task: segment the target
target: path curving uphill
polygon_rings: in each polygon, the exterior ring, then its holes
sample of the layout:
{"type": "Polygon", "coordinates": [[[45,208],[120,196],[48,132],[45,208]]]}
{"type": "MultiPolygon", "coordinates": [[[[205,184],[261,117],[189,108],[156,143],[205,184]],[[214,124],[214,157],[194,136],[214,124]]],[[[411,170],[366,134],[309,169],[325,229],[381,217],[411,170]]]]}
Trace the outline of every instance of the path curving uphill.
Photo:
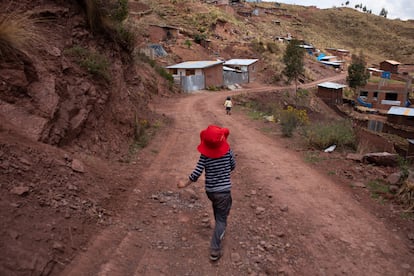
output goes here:
{"type": "Polygon", "coordinates": [[[392,231],[392,226],[370,213],[350,194],[335,183],[328,176],[315,171],[295,152],[284,147],[282,143],[263,134],[245,114],[235,112],[230,116],[225,115],[223,103],[226,96],[261,91],[279,91],[274,86],[247,90],[220,92],[201,92],[161,101],[154,109],[172,119],[170,125],[162,130],[150,144],[124,172],[131,175],[136,187],[126,202],[126,212],[94,237],[89,246],[63,271],[62,275],[276,275],[400,275],[414,273],[414,256],[399,235],[392,231]],[[211,232],[211,208],[203,190],[203,179],[184,190],[177,190],[176,181],[186,178],[193,169],[198,158],[199,131],[210,124],[216,124],[230,129],[229,143],[236,154],[237,167],[233,175],[233,205],[224,244],[224,256],[216,263],[209,262],[208,249],[211,232]]]}

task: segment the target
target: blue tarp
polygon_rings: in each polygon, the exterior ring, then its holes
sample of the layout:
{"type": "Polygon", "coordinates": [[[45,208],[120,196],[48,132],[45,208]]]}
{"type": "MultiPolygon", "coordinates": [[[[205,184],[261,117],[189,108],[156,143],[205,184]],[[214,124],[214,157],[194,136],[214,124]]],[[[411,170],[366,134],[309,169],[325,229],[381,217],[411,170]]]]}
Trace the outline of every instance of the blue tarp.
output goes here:
{"type": "Polygon", "coordinates": [[[372,103],[368,103],[363,100],[362,98],[358,97],[357,100],[359,104],[365,107],[372,108],[373,104],[372,106],[372,103]]]}
{"type": "Polygon", "coordinates": [[[326,56],[324,53],[319,53],[318,57],[317,58],[318,62],[319,61],[326,56]]]}

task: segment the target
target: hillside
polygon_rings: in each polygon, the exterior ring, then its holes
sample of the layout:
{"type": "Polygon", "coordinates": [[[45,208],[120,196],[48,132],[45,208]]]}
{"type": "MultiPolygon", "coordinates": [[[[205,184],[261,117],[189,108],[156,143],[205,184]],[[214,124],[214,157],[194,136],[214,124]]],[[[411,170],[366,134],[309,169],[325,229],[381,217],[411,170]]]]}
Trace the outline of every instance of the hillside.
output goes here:
{"type": "MultiPolygon", "coordinates": [[[[159,144],[174,147],[174,141],[184,142],[179,134],[169,132],[175,127],[171,114],[183,113],[182,121],[192,117],[190,108],[169,110],[167,99],[174,101],[184,97],[170,81],[162,67],[176,62],[201,59],[260,58],[261,70],[256,86],[273,85],[285,86],[281,58],[286,44],[273,41],[275,36],[283,36],[288,33],[312,43],[319,48],[330,47],[347,48],[353,52],[362,49],[372,63],[391,58],[404,63],[413,63],[414,23],[388,20],[347,9],[322,10],[285,5],[277,8],[270,4],[219,7],[199,1],[129,1],[129,14],[122,24],[106,29],[106,21],[99,22],[102,28],[95,29],[87,6],[94,1],[25,0],[0,2],[0,47],[11,38],[15,40],[11,48],[0,48],[0,195],[1,202],[0,251],[8,253],[0,255],[0,275],[57,275],[78,256],[87,251],[90,240],[106,228],[115,237],[124,231],[111,228],[119,225],[143,234],[139,229],[146,229],[157,216],[167,219],[176,219],[166,214],[152,213],[154,199],[179,197],[161,184],[176,180],[168,174],[158,176],[163,164],[179,164],[182,160],[165,159],[165,147],[145,148],[154,139],[159,144]],[[178,35],[172,39],[157,41],[169,55],[152,59],[143,54],[154,36],[152,25],[172,27],[179,30],[178,35]],[[145,226],[123,221],[126,212],[137,213],[137,221],[145,226]],[[239,14],[260,8],[259,16],[245,17],[239,14]],[[160,103],[164,105],[161,113],[157,108],[160,103]]],[[[306,83],[331,76],[343,78],[337,72],[321,66],[311,57],[306,57],[306,83]]],[[[204,112],[198,119],[221,122],[202,103],[196,102],[204,112]]],[[[295,243],[295,257],[300,256],[302,263],[309,264],[295,243]]],[[[194,195],[186,194],[185,204],[192,204],[194,195]]],[[[197,129],[205,126],[199,122],[192,122],[197,129]]],[[[290,238],[299,233],[284,233],[290,238]]],[[[176,158],[184,152],[172,152],[176,158]]],[[[249,179],[241,174],[237,180],[249,179]]],[[[280,265],[273,261],[272,268],[280,265]]],[[[167,168],[168,173],[177,168],[167,168]]]]}

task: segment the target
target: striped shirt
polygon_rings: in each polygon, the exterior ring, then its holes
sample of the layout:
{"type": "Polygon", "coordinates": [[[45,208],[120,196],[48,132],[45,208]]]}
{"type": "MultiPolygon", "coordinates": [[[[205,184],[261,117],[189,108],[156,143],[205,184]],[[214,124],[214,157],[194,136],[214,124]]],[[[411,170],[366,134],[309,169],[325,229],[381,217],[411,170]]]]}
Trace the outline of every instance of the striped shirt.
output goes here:
{"type": "Polygon", "coordinates": [[[205,188],[206,192],[226,192],[231,190],[231,181],[230,176],[236,165],[235,158],[233,153],[231,149],[223,156],[219,158],[211,158],[204,156],[206,155],[201,154],[198,162],[197,163],[196,167],[189,177],[190,181],[196,182],[201,175],[204,169],[205,171],[205,188]]]}

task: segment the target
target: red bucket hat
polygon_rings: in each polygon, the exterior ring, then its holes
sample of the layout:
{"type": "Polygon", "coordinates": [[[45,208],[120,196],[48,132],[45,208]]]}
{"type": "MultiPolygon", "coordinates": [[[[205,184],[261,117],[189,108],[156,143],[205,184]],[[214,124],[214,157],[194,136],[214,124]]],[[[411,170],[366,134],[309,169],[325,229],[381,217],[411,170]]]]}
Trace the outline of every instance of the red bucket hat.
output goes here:
{"type": "Polygon", "coordinates": [[[200,139],[201,141],[197,148],[200,153],[210,158],[217,158],[221,157],[226,154],[230,147],[227,142],[227,138],[229,134],[229,129],[220,127],[213,125],[209,125],[208,127],[200,132],[200,139]]]}

